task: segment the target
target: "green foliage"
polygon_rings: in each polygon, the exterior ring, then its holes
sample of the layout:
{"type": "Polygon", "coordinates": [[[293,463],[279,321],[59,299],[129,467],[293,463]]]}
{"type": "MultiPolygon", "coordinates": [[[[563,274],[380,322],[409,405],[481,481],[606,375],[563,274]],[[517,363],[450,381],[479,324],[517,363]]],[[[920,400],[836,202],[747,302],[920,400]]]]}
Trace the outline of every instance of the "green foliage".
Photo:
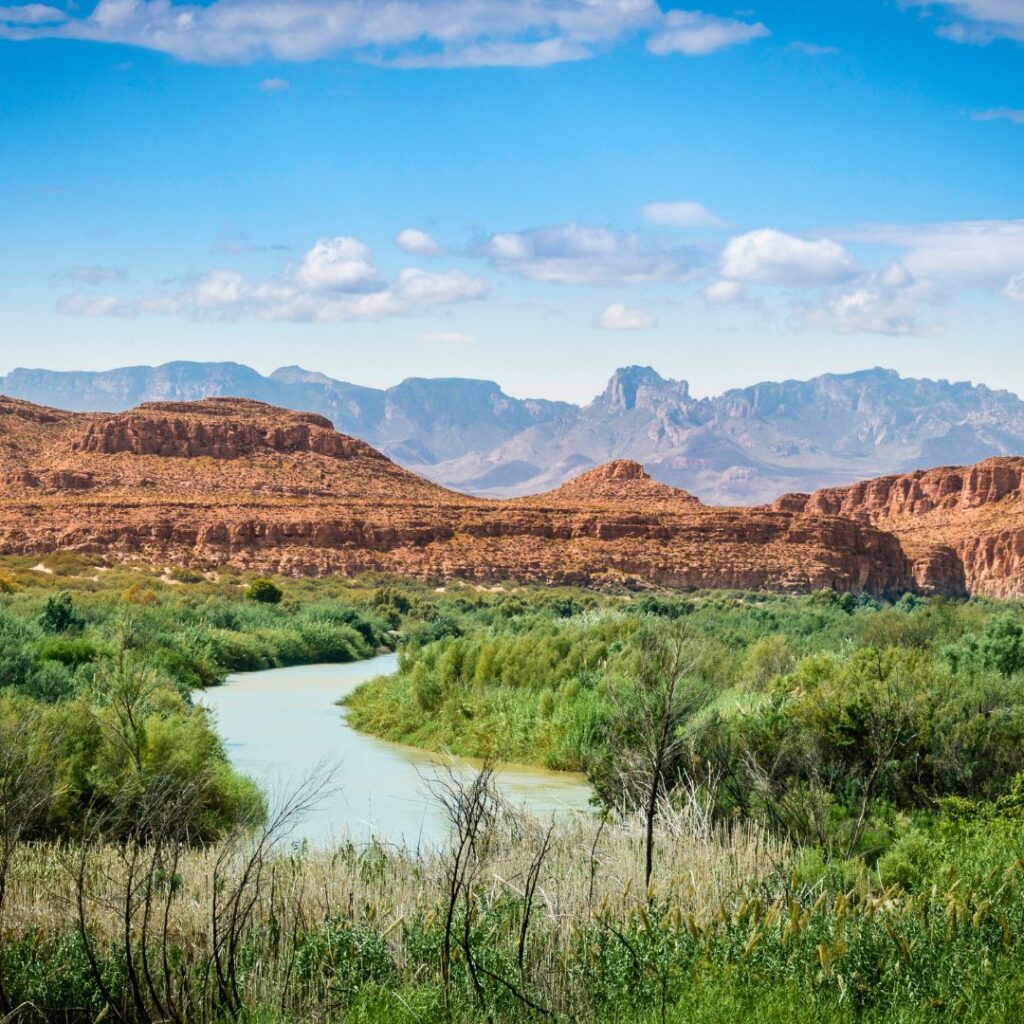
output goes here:
{"type": "MultiPolygon", "coordinates": [[[[720,593],[682,597],[650,594],[637,599],[555,600],[525,592],[447,601],[409,627],[397,675],[368,683],[348,699],[352,724],[389,739],[461,753],[585,771],[607,803],[619,806],[622,763],[644,747],[639,731],[614,725],[639,721],[630,711],[638,682],[636,655],[643,635],[676,633],[693,653],[690,676],[707,697],[681,726],[668,785],[699,792],[718,817],[752,816],[800,842],[820,843],[833,856],[863,855],[872,864],[899,839],[901,818],[950,795],[989,799],[998,797],[1024,767],[1024,622],[1017,606],[977,600],[962,604],[917,598],[888,605],[824,591],[802,598],[720,593]]],[[[886,864],[893,877],[911,878],[911,852],[908,844],[886,864]]]]}
{"type": "Polygon", "coordinates": [[[58,634],[81,630],[85,624],[83,619],[75,611],[71,594],[67,591],[63,591],[58,594],[48,597],[39,619],[39,623],[44,632],[58,634]]]}
{"type": "Polygon", "coordinates": [[[266,604],[279,604],[283,597],[283,590],[271,580],[263,578],[259,578],[252,581],[246,589],[247,597],[253,601],[266,604]]]}
{"type": "MultiPolygon", "coordinates": [[[[191,704],[192,689],[217,684],[231,671],[365,658],[396,641],[390,627],[373,609],[369,588],[296,584],[294,597],[279,605],[249,601],[232,577],[216,582],[196,573],[188,587],[168,585],[162,570],[110,570],[93,578],[55,578],[22,568],[16,589],[2,597],[0,616],[0,749],[31,737],[52,782],[43,813],[33,825],[35,835],[56,837],[75,833],[88,809],[112,835],[127,829],[156,786],[191,794],[189,830],[196,842],[214,838],[234,824],[262,814],[262,800],[251,784],[232,771],[207,714],[191,704]],[[122,727],[127,719],[135,723],[128,735],[122,727]]],[[[79,565],[79,556],[57,561],[68,569],[79,565]]]]}

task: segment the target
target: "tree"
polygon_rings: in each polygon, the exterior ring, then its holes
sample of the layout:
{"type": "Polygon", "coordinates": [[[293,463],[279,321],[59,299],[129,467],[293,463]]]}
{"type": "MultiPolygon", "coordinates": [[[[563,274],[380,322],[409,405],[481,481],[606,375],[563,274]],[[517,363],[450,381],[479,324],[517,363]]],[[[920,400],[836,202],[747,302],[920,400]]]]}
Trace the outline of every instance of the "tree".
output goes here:
{"type": "Polygon", "coordinates": [[[1008,678],[1024,668],[1024,627],[1009,613],[989,620],[981,639],[981,650],[987,664],[995,668],[1008,678]]]}
{"type": "Polygon", "coordinates": [[[58,594],[49,596],[39,619],[40,626],[46,632],[56,634],[80,630],[84,627],[84,619],[75,611],[71,594],[67,591],[63,591],[58,594]]]}
{"type": "Polygon", "coordinates": [[[247,589],[246,595],[249,599],[259,603],[278,604],[282,600],[283,592],[273,581],[263,578],[258,578],[251,583],[247,589]]]}
{"type": "Polygon", "coordinates": [[[708,703],[707,686],[696,672],[700,651],[692,642],[678,635],[650,633],[640,639],[640,649],[635,669],[625,686],[614,696],[610,727],[612,773],[620,798],[626,806],[636,807],[642,811],[645,829],[645,884],[649,887],[654,867],[654,830],[660,799],[680,780],[684,770],[682,763],[682,727],[708,703]]]}

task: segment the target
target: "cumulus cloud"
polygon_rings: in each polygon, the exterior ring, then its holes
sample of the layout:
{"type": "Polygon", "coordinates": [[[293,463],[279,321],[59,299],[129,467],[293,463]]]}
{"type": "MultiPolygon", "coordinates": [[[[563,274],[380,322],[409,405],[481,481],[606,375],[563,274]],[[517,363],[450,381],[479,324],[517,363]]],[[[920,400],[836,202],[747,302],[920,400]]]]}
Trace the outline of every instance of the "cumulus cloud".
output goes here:
{"type": "Polygon", "coordinates": [[[391,0],[387,3],[366,3],[362,0],[215,0],[203,4],[184,0],[100,0],[91,11],[68,13],[38,4],[0,7],[0,38],[25,39],[49,36],[137,46],[204,63],[238,63],[270,58],[280,61],[303,61],[343,52],[384,64],[407,67],[537,66],[587,59],[641,33],[645,35],[650,53],[702,55],[771,34],[763,24],[715,16],[695,10],[664,11],[656,0],[391,0]]]}
{"type": "Polygon", "coordinates": [[[787,286],[784,301],[789,304],[797,325],[823,328],[844,334],[865,332],[896,336],[933,333],[941,327],[946,315],[941,312],[960,288],[982,288],[1022,303],[1024,297],[1024,220],[915,224],[870,224],[837,233],[835,238],[807,239],[768,229],[751,232],[731,239],[723,251],[719,267],[720,279],[705,287],[704,298],[712,304],[726,304],[743,298],[742,285],[787,286]],[[862,270],[841,242],[863,243],[876,248],[892,250],[888,262],[875,269],[862,270]]]}
{"type": "Polygon", "coordinates": [[[430,272],[417,268],[404,268],[389,280],[375,268],[369,249],[357,239],[343,236],[318,240],[298,264],[269,279],[257,279],[235,270],[223,269],[196,275],[177,288],[166,288],[143,295],[127,304],[108,296],[92,297],[75,294],[62,299],[57,309],[71,315],[98,316],[142,314],[234,318],[251,315],[265,320],[316,322],[377,319],[407,315],[482,298],[489,290],[485,281],[457,270],[430,272]]]}
{"type": "Polygon", "coordinates": [[[693,201],[648,202],[641,210],[642,217],[649,223],[663,226],[709,228],[721,228],[726,226],[721,220],[700,203],[693,201]]]}
{"type": "Polygon", "coordinates": [[[1000,284],[1024,267],[1024,220],[977,221],[911,225],[887,224],[870,224],[843,233],[843,239],[905,249],[900,258],[913,274],[976,284],[1000,284]]]}
{"type": "Polygon", "coordinates": [[[806,305],[799,313],[808,325],[829,328],[840,333],[871,333],[895,336],[918,334],[934,330],[936,323],[923,317],[925,308],[942,302],[942,293],[934,281],[918,279],[900,262],[894,261],[879,270],[864,276],[848,288],[826,294],[818,305],[806,305]]]}
{"type": "Polygon", "coordinates": [[[425,256],[437,256],[441,250],[439,245],[428,233],[412,228],[408,228],[401,231],[395,238],[395,244],[404,251],[411,254],[425,256]]]}
{"type": "Polygon", "coordinates": [[[760,229],[731,239],[722,254],[721,276],[727,280],[755,284],[778,285],[782,284],[803,285],[831,284],[851,279],[859,272],[851,255],[839,244],[827,238],[810,240],[771,229],[760,229]]]}
{"type": "MultiPolygon", "coordinates": [[[[362,0],[216,0],[207,4],[154,0],[100,0],[90,13],[66,17],[60,26],[40,26],[37,34],[140,46],[168,53],[185,60],[213,63],[246,62],[268,57],[284,61],[310,60],[344,50],[384,62],[460,64],[541,64],[585,57],[659,21],[661,13],[655,0],[444,0],[392,0],[388,3],[365,4],[362,0]]],[[[22,25],[30,15],[20,14],[22,25]]]]}
{"type": "Polygon", "coordinates": [[[628,307],[620,303],[615,303],[606,307],[596,320],[596,326],[604,330],[617,331],[629,331],[647,329],[657,326],[658,320],[654,314],[646,310],[628,307]]]}
{"type": "Polygon", "coordinates": [[[307,252],[297,273],[298,281],[309,289],[315,291],[366,289],[379,278],[368,247],[356,239],[348,236],[320,240],[307,252]]]}
{"type": "Polygon", "coordinates": [[[582,285],[625,284],[683,279],[701,263],[702,255],[696,248],[680,246],[664,246],[635,234],[620,233],[607,228],[570,223],[557,226],[494,234],[476,247],[476,251],[490,260],[497,269],[518,274],[530,280],[549,283],[582,285]]]}
{"type": "Polygon", "coordinates": [[[750,23],[691,10],[674,10],[666,13],[660,27],[648,38],[647,47],[650,52],[660,55],[676,53],[691,56],[707,55],[726,48],[771,35],[769,30],[762,22],[750,23]]]}
{"type": "Polygon", "coordinates": [[[1024,6],[1017,0],[904,0],[904,6],[926,8],[938,11],[942,18],[937,30],[939,35],[958,43],[984,45],[1001,38],[1024,41],[1024,6]]]}
{"type": "Polygon", "coordinates": [[[705,287],[703,293],[705,300],[709,303],[715,305],[726,305],[738,302],[745,298],[746,292],[745,288],[737,282],[733,281],[720,280],[712,283],[705,287]]]}

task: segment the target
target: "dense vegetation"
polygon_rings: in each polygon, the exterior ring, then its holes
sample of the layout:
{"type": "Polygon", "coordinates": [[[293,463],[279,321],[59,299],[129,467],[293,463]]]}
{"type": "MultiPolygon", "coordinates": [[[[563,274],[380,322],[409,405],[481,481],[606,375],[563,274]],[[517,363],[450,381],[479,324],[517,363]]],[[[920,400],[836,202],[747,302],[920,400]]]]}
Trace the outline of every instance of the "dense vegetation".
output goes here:
{"type": "Polygon", "coordinates": [[[156,784],[194,790],[188,809],[195,841],[214,838],[239,822],[260,818],[263,800],[250,783],[232,771],[206,714],[192,704],[192,689],[219,683],[228,672],[292,664],[359,660],[394,642],[393,620],[377,615],[368,605],[370,590],[293,585],[286,601],[274,582],[224,575],[212,580],[194,572],[107,568],[82,557],[59,552],[39,566],[10,558],[0,570],[0,773],[46,769],[46,812],[34,816],[30,836],[73,836],[89,819],[115,835],[129,829],[147,789],[156,784]]]}
{"type": "Polygon", "coordinates": [[[754,594],[642,595],[362,580],[297,581],[99,566],[78,556],[56,555],[43,568],[12,559],[0,566],[0,1019],[78,1021],[503,1021],[796,1022],[1014,1022],[1024,1015],[1024,613],[1016,602],[907,600],[890,605],[826,593],[788,598],[754,594]],[[189,694],[234,670],[358,658],[398,646],[399,672],[366,685],[350,699],[350,721],[384,737],[476,756],[586,771],[599,801],[593,821],[526,822],[500,807],[487,777],[453,777],[440,793],[453,823],[452,844],[433,854],[346,846],[321,854],[274,844],[282,822],[266,822],[262,796],[229,768],[220,740],[189,694]]]}
{"type": "Polygon", "coordinates": [[[756,817],[795,841],[819,843],[844,856],[860,853],[874,863],[921,813],[946,796],[993,799],[1005,794],[1024,765],[1024,616],[1015,604],[978,601],[960,604],[906,598],[892,607],[824,592],[807,597],[726,594],[601,600],[590,597],[464,596],[458,608],[448,607],[442,635],[411,630],[395,676],[374,681],[350,697],[350,722],[387,738],[461,753],[586,771],[608,807],[637,803],[620,770],[644,745],[650,731],[642,664],[652,648],[672,646],[679,680],[668,761],[659,770],[666,789],[700,793],[716,817],[756,817]]]}
{"type": "MultiPolygon", "coordinates": [[[[470,843],[458,840],[440,857],[418,857],[377,846],[273,855],[258,841],[208,852],[180,852],[172,843],[62,851],[23,847],[12,868],[0,974],[14,1020],[91,1024],[95,1021],[356,1021],[386,1024],[552,1020],[654,1024],[804,1024],[1016,1023],[1024,1010],[1024,876],[1019,858],[1024,836],[1020,795],[990,805],[960,802],[945,809],[916,834],[920,851],[902,882],[886,884],[861,864],[855,871],[822,869],[751,826],[703,831],[685,814],[666,814],[657,833],[663,856],[651,887],[644,889],[638,854],[642,830],[634,824],[547,826],[481,814],[470,843]]],[[[464,838],[472,815],[460,815],[464,838]]]]}

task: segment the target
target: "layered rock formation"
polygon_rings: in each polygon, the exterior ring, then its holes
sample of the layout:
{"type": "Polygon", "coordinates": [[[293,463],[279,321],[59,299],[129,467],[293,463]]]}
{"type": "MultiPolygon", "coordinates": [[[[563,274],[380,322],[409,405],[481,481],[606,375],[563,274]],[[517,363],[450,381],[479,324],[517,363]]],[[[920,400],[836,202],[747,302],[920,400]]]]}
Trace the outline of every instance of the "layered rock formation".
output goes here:
{"type": "Polygon", "coordinates": [[[971,467],[946,467],[879,478],[844,488],[829,488],[810,495],[785,495],[773,504],[774,509],[836,516],[871,524],[898,537],[911,562],[917,586],[926,593],[961,594],[970,593],[994,596],[1024,596],[1024,458],[993,458],[971,467]]]}
{"type": "Polygon", "coordinates": [[[844,592],[899,593],[915,586],[910,564],[897,538],[866,520],[806,507],[745,509],[709,508],[687,493],[653,481],[638,463],[622,460],[595,469],[553,491],[520,500],[490,501],[452,492],[405,471],[361,441],[336,433],[324,417],[277,409],[251,400],[209,399],[193,403],[151,403],[119,415],[68,413],[0,398],[0,553],[37,553],[62,548],[101,553],[107,557],[211,566],[221,564],[310,575],[375,570],[474,580],[754,588],[793,592],[828,587],[844,592]]]}

